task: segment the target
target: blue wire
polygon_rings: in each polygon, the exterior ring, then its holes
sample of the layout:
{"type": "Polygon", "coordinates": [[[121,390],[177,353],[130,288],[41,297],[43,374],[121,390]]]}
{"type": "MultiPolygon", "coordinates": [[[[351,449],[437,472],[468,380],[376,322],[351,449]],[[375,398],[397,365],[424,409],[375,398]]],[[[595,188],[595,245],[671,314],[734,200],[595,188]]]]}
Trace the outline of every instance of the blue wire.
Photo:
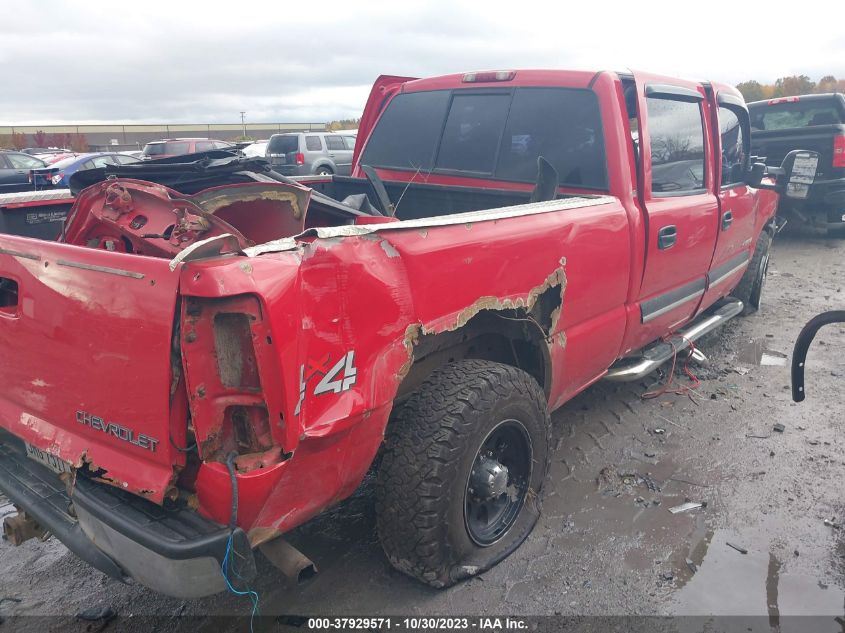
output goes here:
{"type": "MultiPolygon", "coordinates": [[[[250,633],[254,633],[253,628],[253,621],[258,609],[259,599],[258,593],[252,590],[240,591],[234,588],[230,582],[228,576],[228,564],[234,532],[232,532],[228,540],[224,560],[221,566],[223,577],[229,591],[234,594],[240,596],[249,596],[252,602],[253,607],[250,619],[250,633]]],[[[236,569],[235,573],[240,577],[236,569]]]]}

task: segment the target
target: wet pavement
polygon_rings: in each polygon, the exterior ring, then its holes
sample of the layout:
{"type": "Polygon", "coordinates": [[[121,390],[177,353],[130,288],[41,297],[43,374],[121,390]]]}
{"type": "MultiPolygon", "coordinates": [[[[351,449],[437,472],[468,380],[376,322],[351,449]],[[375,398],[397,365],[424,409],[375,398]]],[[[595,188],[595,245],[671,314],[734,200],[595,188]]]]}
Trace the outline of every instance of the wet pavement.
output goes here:
{"type": "MultiPolygon", "coordinates": [[[[443,592],[425,587],[391,569],[375,536],[372,485],[368,479],[353,497],[298,530],[290,539],[317,562],[321,574],[303,586],[287,586],[268,562],[261,560],[256,585],[262,614],[374,614],[673,615],[742,615],[757,619],[731,621],[736,630],[842,631],[845,613],[845,537],[844,441],[845,327],[830,326],[820,331],[807,359],[807,400],[799,405],[790,401],[788,357],[801,326],[819,311],[845,308],[845,242],[801,231],[777,236],[762,313],[735,321],[698,344],[710,361],[691,367],[702,383],[694,392],[643,400],[664,378],[655,374],[642,384],[597,384],[554,414],[554,453],[540,523],[518,552],[485,574],[443,592]],[[690,501],[704,506],[674,513],[668,510],[690,501]]],[[[141,587],[122,585],[88,568],[53,539],[47,542],[30,541],[18,548],[0,543],[0,595],[21,601],[0,603],[0,614],[72,614],[91,606],[110,606],[122,617],[154,614],[174,622],[179,615],[250,614],[249,600],[226,594],[192,602],[165,598],[141,587]]],[[[690,384],[679,373],[675,385],[690,384]]],[[[0,500],[0,514],[12,510],[0,500]]],[[[204,630],[200,619],[191,628],[204,630]]]]}

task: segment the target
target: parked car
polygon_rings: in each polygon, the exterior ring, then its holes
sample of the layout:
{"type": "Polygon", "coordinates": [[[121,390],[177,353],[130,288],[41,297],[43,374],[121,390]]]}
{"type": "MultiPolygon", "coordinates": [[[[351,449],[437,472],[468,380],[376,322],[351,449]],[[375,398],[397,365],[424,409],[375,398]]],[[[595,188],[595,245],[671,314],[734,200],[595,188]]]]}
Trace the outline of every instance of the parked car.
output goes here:
{"type": "Polygon", "coordinates": [[[36,189],[55,188],[67,188],[70,177],[77,171],[119,164],[124,165],[139,162],[137,158],[126,154],[109,152],[72,155],[48,166],[31,170],[30,180],[36,189]]]}
{"type": "Polygon", "coordinates": [[[169,158],[175,156],[221,149],[229,149],[234,148],[232,144],[225,141],[203,138],[177,138],[173,139],[165,139],[158,141],[154,141],[146,144],[142,151],[146,160],[153,159],[169,158]]]}
{"type": "Polygon", "coordinates": [[[350,175],[356,136],[339,133],[323,132],[301,132],[299,133],[284,133],[271,136],[266,149],[266,156],[276,171],[285,175],[293,176],[316,175],[350,175]]]}
{"type": "Polygon", "coordinates": [[[80,153],[70,151],[66,152],[63,152],[47,154],[41,154],[37,156],[44,161],[47,166],[51,165],[59,161],[67,158],[76,156],[80,155],[80,153]]]}
{"type": "Polygon", "coordinates": [[[255,157],[259,156],[263,157],[266,155],[266,151],[269,139],[265,139],[263,140],[255,141],[241,150],[244,155],[248,157],[255,157]]]}
{"type": "MultiPolygon", "coordinates": [[[[264,168],[264,161],[236,156],[206,165],[141,164],[75,174],[70,186],[81,189],[60,243],[0,234],[0,276],[5,282],[0,317],[0,489],[24,513],[4,526],[13,543],[50,531],[87,562],[115,578],[130,577],[165,594],[189,598],[225,590],[229,582],[247,582],[255,575],[254,547],[270,551],[283,570],[304,558],[282,536],[352,493],[376,463],[376,516],[382,547],[396,569],[438,588],[481,573],[514,552],[535,527],[552,450],[550,413],[599,379],[639,380],[724,322],[761,304],[778,191],[790,193],[793,167],[803,174],[807,165],[789,155],[771,180],[762,164],[749,164],[749,116],[741,96],[733,87],[642,73],[525,70],[469,73],[418,80],[380,77],[364,109],[353,177],[323,182],[332,198],[264,168]],[[652,168],[678,163],[683,174],[652,168]]],[[[298,154],[306,134],[276,136],[275,155],[298,154]]]]}
{"type": "Polygon", "coordinates": [[[752,153],[764,157],[768,165],[777,167],[787,153],[796,149],[813,150],[818,153],[819,159],[814,181],[803,187],[803,197],[781,198],[779,214],[826,228],[829,234],[845,238],[845,94],[836,93],[803,95],[748,103],[752,129],[752,153]]]}
{"type": "Polygon", "coordinates": [[[73,152],[70,149],[54,147],[46,148],[33,147],[35,148],[26,148],[20,151],[44,159],[45,159],[51,155],[67,154],[73,152]]]}
{"type": "Polygon", "coordinates": [[[33,188],[29,178],[30,170],[45,167],[45,162],[37,157],[21,152],[8,151],[0,150],[0,193],[25,191],[33,188]]]}

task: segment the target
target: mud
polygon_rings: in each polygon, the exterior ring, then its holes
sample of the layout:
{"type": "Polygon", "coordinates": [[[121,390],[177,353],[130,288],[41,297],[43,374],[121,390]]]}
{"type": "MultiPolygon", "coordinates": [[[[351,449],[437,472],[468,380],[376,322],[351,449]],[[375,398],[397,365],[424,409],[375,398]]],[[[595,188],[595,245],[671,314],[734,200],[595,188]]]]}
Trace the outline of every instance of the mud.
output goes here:
{"type": "MultiPolygon", "coordinates": [[[[845,243],[801,230],[777,236],[761,314],[736,320],[697,344],[710,361],[692,369],[702,381],[695,393],[643,400],[640,395],[656,387],[657,374],[638,384],[597,384],[554,414],[554,453],[540,522],[523,547],[494,569],[444,592],[428,588],[392,570],[381,551],[375,530],[371,478],[351,498],[296,531],[289,540],[315,561],[321,574],[303,586],[289,586],[268,562],[259,557],[259,577],[255,584],[262,614],[527,614],[535,615],[648,614],[728,614],[763,617],[773,630],[842,631],[835,617],[844,615],[845,587],[845,520],[842,388],[845,384],[845,328],[823,328],[811,349],[807,364],[807,400],[797,406],[790,399],[788,356],[801,326],[819,311],[845,308],[845,243]],[[690,500],[707,506],[671,514],[668,509],[690,500]],[[787,619],[800,613],[821,616],[811,622],[787,619]],[[784,424],[784,432],[772,432],[774,423],[784,424]]],[[[174,619],[161,630],[176,630],[179,615],[250,614],[250,600],[226,594],[191,602],[165,598],[139,586],[123,585],[89,569],[53,539],[46,542],[30,541],[18,548],[0,543],[0,596],[21,599],[0,604],[0,614],[73,614],[90,607],[111,606],[122,618],[152,614],[174,619]]],[[[759,619],[736,630],[758,630],[759,619]]],[[[231,621],[232,630],[243,630],[241,621],[231,621]]],[[[0,499],[0,514],[12,511],[0,499]]],[[[131,617],[121,630],[134,630],[131,617]]],[[[191,625],[203,631],[202,620],[191,625]]]]}

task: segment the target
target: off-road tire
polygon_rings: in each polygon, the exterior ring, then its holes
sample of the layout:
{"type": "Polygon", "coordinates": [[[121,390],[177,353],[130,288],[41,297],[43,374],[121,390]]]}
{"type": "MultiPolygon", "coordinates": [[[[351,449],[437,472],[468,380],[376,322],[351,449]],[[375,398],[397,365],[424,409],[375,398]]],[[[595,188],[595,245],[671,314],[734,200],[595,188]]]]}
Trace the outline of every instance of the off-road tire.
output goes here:
{"type": "Polygon", "coordinates": [[[484,360],[465,360],[437,368],[394,413],[387,431],[384,452],[376,483],[376,505],[378,532],[385,553],[395,568],[431,586],[445,587],[490,568],[515,551],[531,532],[540,515],[540,496],[550,461],[551,423],[543,390],[531,376],[517,368],[484,360]],[[468,478],[478,451],[491,431],[507,420],[518,420],[529,438],[532,456],[529,483],[523,505],[510,526],[494,543],[484,547],[477,545],[470,537],[464,514],[468,478]]]}
{"type": "Polygon", "coordinates": [[[768,232],[763,231],[758,239],[753,255],[748,267],[732,295],[743,301],[744,305],[742,315],[747,316],[756,312],[760,309],[767,271],[772,238],[768,232]]]}

